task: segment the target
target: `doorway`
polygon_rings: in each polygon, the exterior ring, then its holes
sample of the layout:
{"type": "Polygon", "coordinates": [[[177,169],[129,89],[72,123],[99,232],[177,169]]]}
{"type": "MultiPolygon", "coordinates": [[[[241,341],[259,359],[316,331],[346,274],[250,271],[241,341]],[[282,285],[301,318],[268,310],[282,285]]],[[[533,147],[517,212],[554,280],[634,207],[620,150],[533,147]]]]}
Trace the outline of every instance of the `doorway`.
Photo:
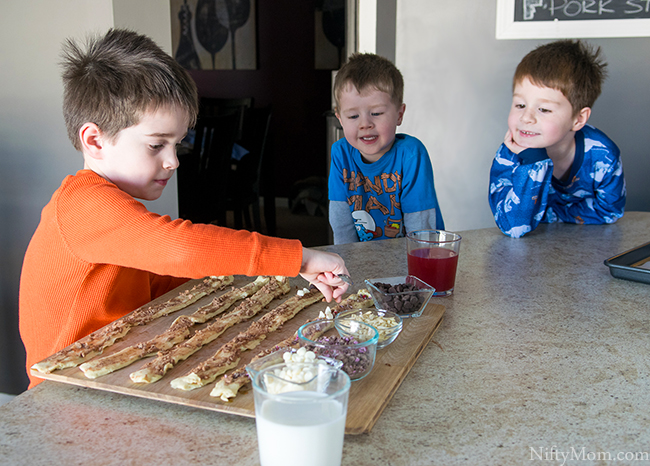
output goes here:
{"type": "MultiPolygon", "coordinates": [[[[264,174],[265,181],[263,190],[282,201],[290,198],[297,183],[313,178],[325,179],[328,169],[327,116],[331,108],[332,68],[316,66],[317,28],[331,32],[332,26],[331,16],[327,26],[323,20],[318,24],[316,18],[332,14],[323,10],[327,5],[340,4],[345,8],[345,0],[332,2],[318,1],[273,0],[256,2],[257,44],[257,68],[250,70],[188,70],[196,83],[201,97],[224,98],[252,97],[256,107],[270,106],[273,111],[264,174]]],[[[329,228],[327,220],[323,223],[315,219],[314,228],[329,228]]],[[[337,50],[342,58],[345,53],[339,46],[337,50]]]]}

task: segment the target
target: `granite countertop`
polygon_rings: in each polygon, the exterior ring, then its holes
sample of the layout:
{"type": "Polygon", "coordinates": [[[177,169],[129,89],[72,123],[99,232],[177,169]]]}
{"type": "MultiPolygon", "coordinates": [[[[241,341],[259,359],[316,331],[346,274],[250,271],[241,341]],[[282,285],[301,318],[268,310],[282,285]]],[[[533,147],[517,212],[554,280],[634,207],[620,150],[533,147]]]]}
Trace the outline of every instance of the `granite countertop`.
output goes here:
{"type": "MultiPolygon", "coordinates": [[[[630,212],[614,225],[543,225],[521,239],[510,239],[494,228],[461,232],[463,236],[456,289],[451,297],[433,299],[446,307],[443,323],[369,434],[345,437],[343,465],[563,464],[562,455],[575,455],[564,464],[608,464],[607,455],[628,459],[616,464],[646,464],[650,447],[648,404],[650,362],[650,317],[648,313],[650,285],[612,278],[603,260],[650,241],[650,213],[630,212]],[[637,452],[645,462],[629,460],[637,452]]],[[[0,464],[225,464],[258,465],[255,423],[252,419],[46,381],[0,407],[0,464]]],[[[325,247],[343,255],[358,289],[365,278],[406,275],[405,239],[325,247]]]]}

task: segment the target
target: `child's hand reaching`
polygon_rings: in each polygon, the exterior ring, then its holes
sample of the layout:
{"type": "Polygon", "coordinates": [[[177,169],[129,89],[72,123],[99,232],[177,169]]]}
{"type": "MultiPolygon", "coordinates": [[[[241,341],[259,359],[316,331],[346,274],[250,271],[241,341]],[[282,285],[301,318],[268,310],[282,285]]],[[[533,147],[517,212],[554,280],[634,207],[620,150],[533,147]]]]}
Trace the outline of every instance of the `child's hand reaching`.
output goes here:
{"type": "Polygon", "coordinates": [[[340,302],[342,296],[348,288],[348,284],[338,277],[339,273],[349,275],[343,259],[337,254],[319,251],[303,248],[303,257],[300,275],[307,280],[321,291],[329,303],[333,298],[336,302],[340,302]]]}

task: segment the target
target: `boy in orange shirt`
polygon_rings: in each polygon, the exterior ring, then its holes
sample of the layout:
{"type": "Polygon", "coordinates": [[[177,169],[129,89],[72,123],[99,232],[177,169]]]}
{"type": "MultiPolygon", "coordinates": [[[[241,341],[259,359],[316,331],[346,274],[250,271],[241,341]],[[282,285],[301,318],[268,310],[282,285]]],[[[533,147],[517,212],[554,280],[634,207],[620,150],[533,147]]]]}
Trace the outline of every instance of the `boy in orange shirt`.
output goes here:
{"type": "MultiPolygon", "coordinates": [[[[185,70],[148,38],[131,31],[112,29],[103,37],[90,41],[85,50],[69,40],[64,49],[64,114],[69,136],[74,146],[83,156],[85,169],[66,177],[43,210],[40,223],[27,249],[21,275],[19,311],[19,329],[26,349],[28,370],[35,363],[180,285],[186,281],[211,275],[301,275],[320,289],[328,301],[339,300],[348,287],[336,275],[349,273],[339,255],[303,248],[299,241],[267,237],[260,234],[189,222],[149,212],[136,198],[150,200],[158,199],[178,165],[176,147],[196,120],[198,103],[196,87],[185,70]]],[[[30,377],[30,389],[41,380],[30,377]]]]}

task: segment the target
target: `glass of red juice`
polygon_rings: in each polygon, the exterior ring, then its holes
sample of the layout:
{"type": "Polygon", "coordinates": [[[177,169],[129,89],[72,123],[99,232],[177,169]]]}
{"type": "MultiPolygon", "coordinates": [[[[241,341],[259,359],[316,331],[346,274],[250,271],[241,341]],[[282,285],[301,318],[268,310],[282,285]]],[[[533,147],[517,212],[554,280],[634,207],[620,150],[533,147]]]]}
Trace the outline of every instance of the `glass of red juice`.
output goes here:
{"type": "Polygon", "coordinates": [[[407,242],[408,273],[421,279],[435,289],[434,296],[450,296],[454,289],[461,239],[461,235],[442,230],[421,230],[407,233],[407,242]]]}

